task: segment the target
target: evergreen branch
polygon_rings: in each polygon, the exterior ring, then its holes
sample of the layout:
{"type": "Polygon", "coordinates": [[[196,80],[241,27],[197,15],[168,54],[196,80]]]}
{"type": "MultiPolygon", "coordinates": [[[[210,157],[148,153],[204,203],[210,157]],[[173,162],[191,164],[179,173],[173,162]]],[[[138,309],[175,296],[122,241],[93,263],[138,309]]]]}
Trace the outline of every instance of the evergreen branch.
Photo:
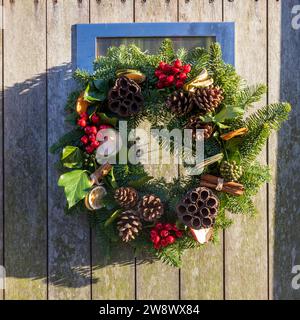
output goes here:
{"type": "Polygon", "coordinates": [[[267,87],[263,84],[253,86],[249,86],[244,89],[239,93],[237,97],[236,106],[237,106],[245,110],[246,110],[252,106],[255,102],[258,102],[267,91],[267,87]]]}
{"type": "Polygon", "coordinates": [[[81,129],[77,128],[76,128],[62,136],[59,140],[50,147],[50,152],[54,154],[55,153],[59,152],[61,149],[68,145],[76,145],[82,136],[83,134],[81,129]]]}

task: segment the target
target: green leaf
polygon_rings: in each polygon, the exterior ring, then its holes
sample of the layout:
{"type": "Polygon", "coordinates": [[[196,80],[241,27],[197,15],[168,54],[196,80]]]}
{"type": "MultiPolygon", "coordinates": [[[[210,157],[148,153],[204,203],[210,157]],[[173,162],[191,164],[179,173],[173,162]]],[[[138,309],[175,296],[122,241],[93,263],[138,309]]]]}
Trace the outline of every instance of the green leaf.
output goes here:
{"type": "Polygon", "coordinates": [[[149,181],[153,179],[153,178],[154,177],[146,175],[148,176],[146,176],[142,177],[136,180],[132,181],[129,182],[128,185],[129,186],[137,189],[141,187],[149,181]]]}
{"type": "Polygon", "coordinates": [[[84,99],[89,102],[92,102],[103,101],[107,98],[107,94],[109,87],[108,80],[98,79],[97,79],[87,85],[86,89],[84,93],[84,99]]]}
{"type": "Polygon", "coordinates": [[[58,152],[59,150],[68,145],[78,142],[83,135],[83,131],[81,129],[77,128],[67,133],[59,139],[59,141],[53,144],[50,148],[50,152],[53,153],[53,154],[58,152]]]}
{"type": "Polygon", "coordinates": [[[107,219],[104,225],[106,227],[108,227],[108,225],[112,224],[114,220],[115,221],[119,216],[121,212],[122,213],[123,210],[121,209],[119,209],[114,212],[113,213],[110,217],[111,218],[107,219]]]}
{"type": "Polygon", "coordinates": [[[112,168],[108,174],[108,175],[103,178],[105,179],[103,179],[106,184],[107,185],[113,189],[115,189],[119,186],[118,185],[115,178],[114,173],[114,167],[112,167],[112,168]]]}
{"type": "Polygon", "coordinates": [[[228,106],[230,107],[223,107],[221,111],[214,116],[214,120],[217,122],[221,123],[229,119],[233,119],[242,115],[243,115],[244,111],[242,108],[236,107],[232,107],[228,106]]]}
{"type": "Polygon", "coordinates": [[[68,168],[80,168],[82,167],[83,157],[82,152],[78,147],[70,146],[66,146],[63,150],[61,158],[61,160],[64,166],[68,168]]]}
{"type": "Polygon", "coordinates": [[[58,181],[58,186],[63,187],[64,187],[65,194],[68,202],[69,208],[71,208],[72,207],[86,196],[90,190],[92,186],[92,182],[91,182],[87,173],[87,171],[83,170],[73,170],[75,171],[68,172],[60,176],[59,180],[58,181]]]}
{"type": "Polygon", "coordinates": [[[97,115],[101,116],[100,117],[101,124],[106,124],[110,125],[114,127],[116,127],[116,126],[118,122],[118,118],[114,117],[110,117],[105,114],[107,113],[101,113],[97,115]]]}

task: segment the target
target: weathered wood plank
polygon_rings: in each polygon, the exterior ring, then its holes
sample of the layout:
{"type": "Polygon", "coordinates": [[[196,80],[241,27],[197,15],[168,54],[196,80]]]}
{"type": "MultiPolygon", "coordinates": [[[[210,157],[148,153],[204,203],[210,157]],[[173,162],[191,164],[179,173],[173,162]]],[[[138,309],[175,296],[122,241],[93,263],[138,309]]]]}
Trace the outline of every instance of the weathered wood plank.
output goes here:
{"type": "MultiPolygon", "coordinates": [[[[168,266],[160,262],[157,262],[149,264],[138,264],[142,261],[143,257],[138,257],[137,260],[138,263],[137,268],[137,298],[142,300],[145,299],[179,299],[179,270],[168,266]]],[[[166,22],[177,21],[177,1],[173,0],[168,1],[148,0],[144,1],[136,1],[135,6],[135,22],[166,22]]],[[[153,166],[150,170],[151,174],[156,177],[163,176],[171,178],[177,176],[178,172],[178,166],[170,166],[167,170],[164,164],[159,169],[157,166],[153,166]]]]}
{"type": "MultiPolygon", "coordinates": [[[[49,215],[48,219],[49,271],[49,299],[90,299],[90,293],[90,230],[85,216],[66,217],[64,213],[65,200],[62,189],[57,188],[58,175],[54,165],[58,158],[57,156],[49,155],[48,178],[49,215]]],[[[57,140],[68,129],[64,123],[64,106],[67,96],[74,88],[74,83],[71,78],[71,25],[78,23],[89,23],[89,0],[80,1],[47,1],[47,30],[48,36],[47,40],[48,80],[47,90],[48,94],[48,142],[49,146],[57,140]]]]}
{"type": "MultiPolygon", "coordinates": [[[[97,240],[94,235],[92,245],[92,256],[93,274],[92,295],[93,299],[134,299],[135,295],[135,274],[134,255],[132,251],[126,247],[125,249],[119,248],[112,252],[111,261],[105,261],[102,256],[98,248],[97,240]]],[[[116,22],[133,22],[133,0],[125,1],[113,0],[115,1],[105,1],[99,2],[95,1],[91,1],[91,23],[116,22]]]]}
{"type": "Polygon", "coordinates": [[[5,14],[4,65],[5,70],[4,79],[4,129],[6,133],[4,141],[4,165],[5,179],[4,183],[5,201],[5,262],[7,274],[7,278],[5,295],[7,299],[45,299],[47,295],[47,234],[46,230],[47,220],[46,149],[46,32],[46,0],[40,0],[38,3],[30,0],[20,1],[14,1],[4,0],[5,14]]]}
{"type": "MultiPolygon", "coordinates": [[[[3,256],[4,245],[3,241],[4,239],[3,230],[4,232],[3,217],[3,133],[4,135],[3,128],[3,75],[2,77],[3,66],[3,19],[1,18],[0,25],[1,30],[0,31],[0,84],[1,88],[0,99],[0,137],[1,140],[0,145],[0,155],[1,153],[0,162],[0,169],[1,167],[0,174],[0,217],[0,266],[4,266],[4,254],[3,256]]],[[[4,297],[4,292],[0,287],[0,299],[1,301],[4,297]]],[[[0,5],[3,6],[3,0],[1,0],[0,5]]],[[[1,17],[2,17],[2,13],[0,9],[0,11],[1,17]]]]}
{"type": "MultiPolygon", "coordinates": [[[[220,237],[221,241],[218,245],[209,244],[199,251],[192,250],[188,250],[185,254],[183,261],[183,265],[181,269],[181,299],[223,299],[223,232],[220,237]]],[[[205,0],[195,1],[191,1],[179,0],[179,21],[184,22],[188,21],[207,22],[222,21],[222,0],[211,2],[205,0]]]]}
{"type": "MultiPolygon", "coordinates": [[[[267,212],[266,187],[264,187],[256,199],[256,203],[259,213],[255,218],[237,215],[232,217],[234,220],[234,225],[225,232],[225,299],[268,299],[268,293],[267,234],[267,212]]],[[[250,84],[261,83],[266,83],[266,65],[267,61],[266,52],[267,39],[266,28],[266,18],[267,12],[266,1],[256,1],[248,0],[244,1],[224,2],[224,15],[225,21],[235,21],[236,25],[236,42],[237,46],[236,55],[236,64],[237,70],[250,84]]],[[[261,157],[261,162],[266,162],[266,153],[264,152],[261,157]]]]}
{"type": "Polygon", "coordinates": [[[291,273],[293,266],[300,265],[300,241],[299,230],[300,226],[299,191],[300,167],[299,163],[300,109],[300,95],[299,78],[300,62],[299,58],[300,44],[300,30],[292,29],[291,20],[296,14],[291,14],[293,6],[299,5],[299,1],[291,0],[278,2],[271,0],[269,6],[269,102],[279,101],[288,101],[292,104],[293,110],[289,120],[278,134],[271,137],[269,145],[269,160],[273,170],[273,181],[270,185],[269,200],[270,206],[269,233],[270,243],[270,297],[274,299],[300,299],[300,290],[293,289],[291,282],[295,274],[291,273]]]}

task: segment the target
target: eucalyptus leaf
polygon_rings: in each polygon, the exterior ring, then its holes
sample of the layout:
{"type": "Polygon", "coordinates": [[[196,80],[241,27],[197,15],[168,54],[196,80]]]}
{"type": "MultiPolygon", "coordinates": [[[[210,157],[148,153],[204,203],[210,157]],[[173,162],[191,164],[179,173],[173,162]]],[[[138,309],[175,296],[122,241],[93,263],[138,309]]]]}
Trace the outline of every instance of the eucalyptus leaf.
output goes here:
{"type": "Polygon", "coordinates": [[[66,174],[61,175],[58,181],[58,186],[63,187],[64,187],[65,194],[68,202],[69,208],[73,207],[76,204],[86,196],[90,190],[92,186],[92,182],[90,180],[86,170],[73,170],[73,171],[65,173],[66,174]]]}
{"type": "Polygon", "coordinates": [[[82,151],[77,147],[71,146],[66,146],[63,150],[62,152],[61,161],[64,166],[68,168],[80,168],[82,167],[83,159],[82,151]]]}

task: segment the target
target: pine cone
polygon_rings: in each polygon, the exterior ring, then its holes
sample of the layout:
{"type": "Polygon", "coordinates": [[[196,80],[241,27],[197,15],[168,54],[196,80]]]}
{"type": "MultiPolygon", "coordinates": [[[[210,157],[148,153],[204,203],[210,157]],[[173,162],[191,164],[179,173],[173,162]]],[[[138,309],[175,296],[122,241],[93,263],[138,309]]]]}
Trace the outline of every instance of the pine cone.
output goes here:
{"type": "Polygon", "coordinates": [[[132,210],[128,210],[121,213],[119,221],[117,223],[117,228],[119,232],[119,236],[121,237],[124,242],[128,242],[134,239],[142,229],[142,224],[140,219],[136,212],[132,210]]]}
{"type": "Polygon", "coordinates": [[[129,79],[125,77],[119,77],[116,81],[114,87],[110,91],[108,95],[108,101],[109,109],[113,112],[118,114],[123,117],[127,117],[135,114],[139,112],[143,105],[144,100],[142,95],[140,86],[134,81],[129,79]]]}
{"type": "Polygon", "coordinates": [[[164,212],[164,208],[160,198],[152,194],[150,194],[143,196],[143,197],[139,203],[138,207],[138,211],[140,215],[145,221],[149,222],[154,221],[158,219],[162,216],[164,212]]]}
{"type": "Polygon", "coordinates": [[[198,108],[200,112],[201,115],[211,112],[218,108],[224,98],[223,97],[223,92],[219,87],[215,87],[211,85],[212,86],[201,88],[196,89],[196,91],[192,93],[190,93],[190,100],[192,105],[194,109],[198,108]]]}
{"type": "Polygon", "coordinates": [[[243,170],[241,166],[236,163],[236,161],[230,161],[232,162],[224,161],[223,161],[220,167],[220,173],[223,178],[228,181],[234,181],[238,182],[238,181],[241,177],[243,174],[243,170]]]}
{"type": "Polygon", "coordinates": [[[213,132],[213,124],[211,123],[206,123],[200,120],[199,116],[192,116],[189,120],[185,127],[185,129],[192,129],[193,131],[193,138],[195,139],[197,135],[196,129],[200,129],[204,130],[203,135],[204,133],[204,139],[209,139],[211,136],[213,132]]]}
{"type": "Polygon", "coordinates": [[[138,194],[136,190],[130,187],[121,187],[116,190],[115,193],[114,197],[121,207],[123,207],[127,209],[134,207],[137,203],[138,199],[138,194]]]}
{"type": "Polygon", "coordinates": [[[216,216],[218,212],[219,205],[219,201],[217,197],[210,189],[203,187],[199,187],[190,191],[186,195],[176,207],[176,210],[179,220],[187,226],[197,230],[203,228],[208,228],[214,226],[216,216]]]}
{"type": "Polygon", "coordinates": [[[169,109],[170,107],[171,112],[177,115],[177,116],[181,116],[186,114],[190,112],[192,109],[192,105],[190,101],[188,93],[185,92],[181,90],[180,91],[176,91],[170,95],[167,99],[166,104],[169,109]]]}

